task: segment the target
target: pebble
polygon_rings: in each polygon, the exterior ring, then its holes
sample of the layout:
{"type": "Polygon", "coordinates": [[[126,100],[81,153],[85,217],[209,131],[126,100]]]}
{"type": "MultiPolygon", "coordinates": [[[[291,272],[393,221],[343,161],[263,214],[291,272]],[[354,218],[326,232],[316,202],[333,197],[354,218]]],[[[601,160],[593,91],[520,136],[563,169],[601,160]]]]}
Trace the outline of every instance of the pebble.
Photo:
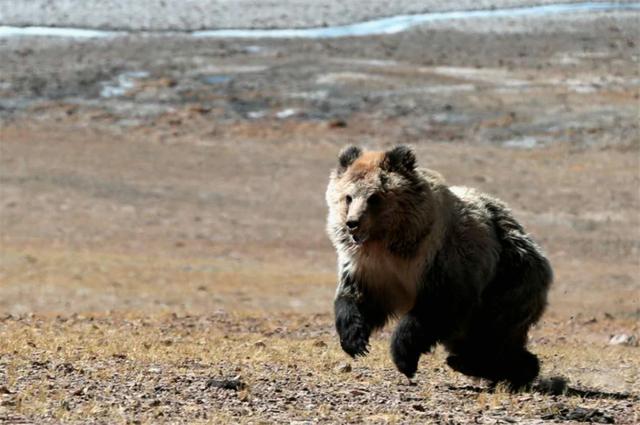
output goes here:
{"type": "Polygon", "coordinates": [[[348,373],[352,371],[352,366],[349,364],[351,363],[345,363],[340,365],[334,369],[338,372],[343,373],[348,373]]]}
{"type": "Polygon", "coordinates": [[[246,384],[237,377],[236,378],[226,379],[211,379],[206,383],[206,388],[219,388],[227,390],[236,390],[234,391],[242,390],[246,388],[246,384]]]}
{"type": "Polygon", "coordinates": [[[635,335],[623,334],[616,334],[611,337],[609,341],[609,345],[620,345],[636,347],[638,346],[638,340],[635,335]]]}

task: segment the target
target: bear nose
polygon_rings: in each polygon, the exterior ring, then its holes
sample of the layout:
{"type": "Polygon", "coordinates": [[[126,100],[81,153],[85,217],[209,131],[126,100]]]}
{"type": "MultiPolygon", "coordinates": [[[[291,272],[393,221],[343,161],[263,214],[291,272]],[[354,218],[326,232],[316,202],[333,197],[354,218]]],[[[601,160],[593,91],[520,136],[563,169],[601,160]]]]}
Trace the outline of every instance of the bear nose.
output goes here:
{"type": "Polygon", "coordinates": [[[346,223],[347,227],[351,230],[353,230],[357,228],[359,224],[359,220],[348,220],[346,223]]]}

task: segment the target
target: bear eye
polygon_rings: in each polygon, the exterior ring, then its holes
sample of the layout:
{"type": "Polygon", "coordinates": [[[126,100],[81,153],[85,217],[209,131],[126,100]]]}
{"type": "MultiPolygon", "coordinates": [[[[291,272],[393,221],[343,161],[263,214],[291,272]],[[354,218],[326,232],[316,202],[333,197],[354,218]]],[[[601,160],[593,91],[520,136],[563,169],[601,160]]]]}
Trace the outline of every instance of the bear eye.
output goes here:
{"type": "Polygon", "coordinates": [[[371,206],[375,206],[379,205],[382,201],[382,196],[376,193],[377,194],[372,194],[367,200],[368,205],[371,206]]]}
{"type": "Polygon", "coordinates": [[[348,194],[345,198],[345,201],[348,206],[352,201],[352,197],[349,195],[348,194]]]}

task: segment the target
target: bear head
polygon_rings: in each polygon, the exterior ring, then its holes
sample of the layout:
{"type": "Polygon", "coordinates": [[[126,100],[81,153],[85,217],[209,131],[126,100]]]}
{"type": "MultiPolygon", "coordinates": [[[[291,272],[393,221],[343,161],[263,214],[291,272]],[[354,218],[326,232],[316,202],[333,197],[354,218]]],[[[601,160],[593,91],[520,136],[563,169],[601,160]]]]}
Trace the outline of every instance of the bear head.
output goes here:
{"type": "Polygon", "coordinates": [[[341,151],[338,158],[338,166],[332,171],[326,197],[329,208],[328,230],[334,244],[358,247],[370,241],[378,241],[387,239],[391,233],[397,230],[421,202],[421,194],[424,188],[416,166],[416,158],[412,149],[406,146],[398,146],[386,151],[364,151],[356,146],[348,146],[341,151]]]}

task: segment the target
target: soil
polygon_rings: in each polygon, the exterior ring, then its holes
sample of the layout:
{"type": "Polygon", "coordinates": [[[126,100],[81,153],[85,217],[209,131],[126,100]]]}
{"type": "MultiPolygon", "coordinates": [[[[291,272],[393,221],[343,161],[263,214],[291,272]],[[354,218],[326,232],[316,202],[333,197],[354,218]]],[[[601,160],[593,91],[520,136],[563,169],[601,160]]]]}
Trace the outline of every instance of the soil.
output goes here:
{"type": "Polygon", "coordinates": [[[484,21],[481,25],[427,26],[395,35],[329,40],[208,40],[179,35],[141,35],[85,41],[47,38],[0,38],[0,407],[0,423],[160,422],[259,423],[531,423],[564,422],[637,423],[640,373],[637,338],[640,333],[640,135],[638,125],[640,85],[638,12],[607,12],[580,16],[484,21]],[[374,338],[371,356],[354,362],[341,352],[332,325],[331,307],[335,281],[335,255],[324,233],[326,183],[338,151],[348,142],[382,149],[402,142],[414,146],[420,163],[440,171],[450,183],[473,186],[502,198],[546,251],[556,272],[548,313],[532,332],[530,346],[543,360],[543,377],[560,376],[569,381],[567,393],[556,396],[541,388],[517,394],[491,389],[445,368],[441,349],[423,358],[415,383],[408,383],[394,369],[387,351],[388,329],[374,338]],[[632,335],[624,345],[609,345],[612,335],[632,335]]]}

